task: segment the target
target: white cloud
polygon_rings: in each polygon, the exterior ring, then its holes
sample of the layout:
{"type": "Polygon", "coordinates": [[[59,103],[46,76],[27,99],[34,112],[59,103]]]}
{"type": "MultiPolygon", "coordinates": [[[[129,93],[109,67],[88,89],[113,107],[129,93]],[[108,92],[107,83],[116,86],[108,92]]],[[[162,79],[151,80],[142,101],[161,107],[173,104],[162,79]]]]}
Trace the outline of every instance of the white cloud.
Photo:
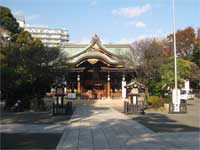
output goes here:
{"type": "Polygon", "coordinates": [[[19,10],[17,10],[12,13],[15,15],[20,16],[24,16],[24,15],[23,11],[19,10]]]}
{"type": "Polygon", "coordinates": [[[112,12],[112,14],[131,18],[138,16],[139,16],[144,13],[149,11],[151,9],[151,5],[149,4],[145,4],[147,5],[133,7],[129,7],[114,9],[112,12]]]}
{"type": "Polygon", "coordinates": [[[144,22],[140,21],[138,22],[137,23],[136,21],[135,26],[140,28],[143,27],[143,28],[147,26],[146,25],[144,22]]]}

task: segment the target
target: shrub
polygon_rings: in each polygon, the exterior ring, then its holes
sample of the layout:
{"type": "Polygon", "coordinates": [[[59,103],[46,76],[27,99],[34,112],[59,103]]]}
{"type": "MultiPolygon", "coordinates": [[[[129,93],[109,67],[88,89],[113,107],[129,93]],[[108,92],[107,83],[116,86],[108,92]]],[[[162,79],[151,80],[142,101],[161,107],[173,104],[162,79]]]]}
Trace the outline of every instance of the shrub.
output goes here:
{"type": "Polygon", "coordinates": [[[157,96],[161,96],[162,92],[161,88],[162,90],[162,83],[161,85],[160,81],[151,80],[149,84],[149,91],[151,95],[157,96]]]}
{"type": "Polygon", "coordinates": [[[147,102],[151,107],[156,108],[160,107],[164,105],[164,99],[163,99],[158,96],[149,96],[149,99],[148,97],[147,102]]]}
{"type": "Polygon", "coordinates": [[[36,98],[31,99],[30,104],[30,109],[36,111],[45,111],[46,109],[45,104],[43,99],[39,98],[34,97],[36,98]]]}

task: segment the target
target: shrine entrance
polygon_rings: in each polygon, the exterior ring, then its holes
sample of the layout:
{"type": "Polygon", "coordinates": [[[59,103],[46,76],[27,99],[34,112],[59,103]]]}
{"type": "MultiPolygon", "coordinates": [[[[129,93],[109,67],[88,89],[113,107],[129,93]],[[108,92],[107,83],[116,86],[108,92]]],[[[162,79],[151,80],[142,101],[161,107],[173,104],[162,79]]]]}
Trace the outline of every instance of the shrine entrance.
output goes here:
{"type": "Polygon", "coordinates": [[[107,96],[106,94],[107,86],[107,74],[104,72],[102,72],[101,67],[105,67],[107,65],[101,61],[97,61],[94,65],[93,63],[95,62],[84,61],[80,66],[80,67],[84,67],[86,68],[81,74],[80,72],[81,79],[81,83],[80,81],[81,87],[81,93],[85,93],[85,94],[88,98],[95,99],[100,99],[107,96]]]}
{"type": "MultiPolygon", "coordinates": [[[[128,72],[133,71],[133,70],[129,68],[125,68],[120,60],[120,57],[107,49],[101,42],[98,36],[95,34],[92,39],[89,45],[81,46],[83,45],[68,45],[68,49],[65,49],[66,51],[73,52],[72,49],[75,51],[79,51],[67,58],[66,64],[66,73],[65,82],[67,83],[66,94],[68,98],[93,99],[111,99],[116,97],[121,98],[126,98],[126,90],[124,86],[126,85],[126,77],[128,77],[128,72]]],[[[124,48],[124,45],[117,44],[119,45],[108,45],[113,49],[111,50],[116,50],[116,48],[124,48]]]]}

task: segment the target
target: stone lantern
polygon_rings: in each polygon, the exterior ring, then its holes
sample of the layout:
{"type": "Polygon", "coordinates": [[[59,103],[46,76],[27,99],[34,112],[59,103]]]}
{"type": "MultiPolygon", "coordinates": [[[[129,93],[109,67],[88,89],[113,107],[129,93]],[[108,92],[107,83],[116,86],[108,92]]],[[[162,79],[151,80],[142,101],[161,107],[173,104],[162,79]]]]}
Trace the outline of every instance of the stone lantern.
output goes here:
{"type": "Polygon", "coordinates": [[[129,113],[127,112],[139,114],[144,114],[145,102],[145,91],[144,93],[145,86],[137,81],[135,80],[130,80],[132,81],[125,86],[128,92],[128,102],[124,102],[126,103],[124,106],[124,112],[129,113]]]}
{"type": "Polygon", "coordinates": [[[59,83],[55,85],[56,89],[56,94],[55,92],[56,99],[53,103],[53,115],[62,114],[66,113],[65,112],[64,103],[64,95],[65,97],[64,88],[64,84],[60,83],[59,83]]]}

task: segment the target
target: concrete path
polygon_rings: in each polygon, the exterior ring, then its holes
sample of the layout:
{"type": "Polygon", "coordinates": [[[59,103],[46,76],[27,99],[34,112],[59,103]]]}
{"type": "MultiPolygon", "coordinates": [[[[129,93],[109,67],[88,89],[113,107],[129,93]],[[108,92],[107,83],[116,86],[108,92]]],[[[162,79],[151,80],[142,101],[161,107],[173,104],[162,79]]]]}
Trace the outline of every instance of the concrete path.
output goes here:
{"type": "Polygon", "coordinates": [[[65,128],[64,133],[57,147],[57,150],[70,149],[129,149],[149,149],[156,150],[160,149],[163,150],[180,148],[175,145],[171,145],[171,143],[165,142],[158,136],[155,133],[134,121],[130,120],[127,116],[109,107],[97,107],[79,106],[76,110],[70,121],[70,124],[65,128]]]}

